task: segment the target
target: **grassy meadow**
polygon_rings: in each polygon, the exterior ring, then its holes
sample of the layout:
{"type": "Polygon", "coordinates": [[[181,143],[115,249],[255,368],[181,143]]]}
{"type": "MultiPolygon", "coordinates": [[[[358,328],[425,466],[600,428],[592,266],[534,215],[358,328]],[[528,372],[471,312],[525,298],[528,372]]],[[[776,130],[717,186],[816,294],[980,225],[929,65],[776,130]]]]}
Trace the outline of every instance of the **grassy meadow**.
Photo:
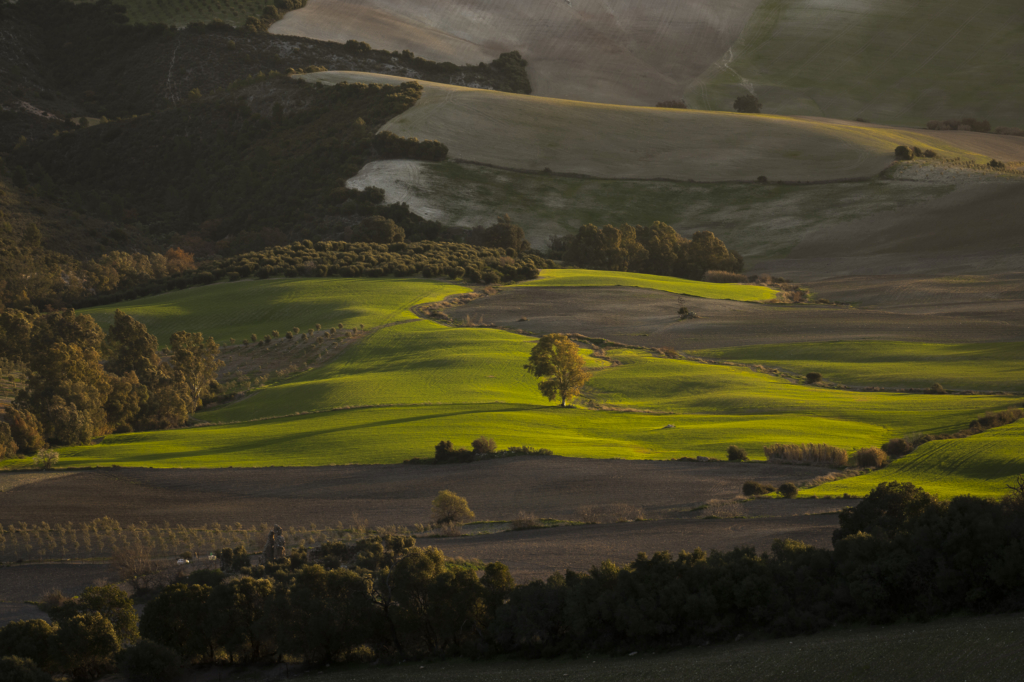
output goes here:
{"type": "Polygon", "coordinates": [[[650,289],[703,298],[752,302],[761,302],[775,300],[776,292],[768,287],[736,284],[717,284],[670,277],[637,273],[568,269],[566,270],[542,270],[540,278],[514,285],[520,287],[597,287],[620,286],[650,289]]]}
{"type": "MultiPolygon", "coordinates": [[[[163,339],[177,327],[202,330],[220,337],[339,321],[373,328],[363,340],[322,366],[274,380],[238,402],[197,414],[212,425],[172,431],[109,435],[101,445],[61,449],[64,466],[224,467],[395,463],[414,457],[429,457],[436,442],[447,439],[463,445],[484,434],[501,444],[549,448],[559,455],[589,458],[661,459],[701,456],[724,459],[730,443],[743,447],[757,460],[768,443],[825,442],[850,449],[881,444],[890,438],[921,432],[941,433],[960,429],[981,413],[1017,405],[1020,399],[1004,396],[956,396],[847,392],[797,384],[746,368],[663,358],[646,351],[615,349],[586,358],[593,375],[578,408],[565,410],[547,403],[535,388],[535,380],[523,368],[535,339],[501,330],[471,327],[448,327],[413,316],[408,307],[466,289],[427,279],[270,279],[199,287],[133,302],[126,310],[156,329],[163,339]]],[[[722,297],[731,292],[772,293],[759,287],[709,284],[638,275],[554,270],[529,286],[638,286],[722,297]]],[[[976,360],[980,367],[1001,357],[992,351],[976,360]]],[[[107,321],[112,309],[85,311],[107,321]]],[[[880,371],[864,356],[860,365],[867,371],[880,371]]],[[[975,489],[991,493],[992,485],[983,479],[975,489]]],[[[1006,370],[996,363],[992,373],[1006,370]]]]}
{"type": "Polygon", "coordinates": [[[1024,94],[1014,77],[1024,65],[1020,24],[1024,11],[1019,1],[1002,0],[966,5],[959,0],[893,0],[883,3],[842,4],[817,0],[771,0],[760,5],[727,55],[706,71],[687,90],[686,99],[693,106],[709,109],[730,109],[735,97],[753,88],[768,112],[850,119],[862,117],[875,122],[923,127],[927,121],[965,115],[991,119],[993,126],[1019,126],[1024,94]]]}
{"type": "Polygon", "coordinates": [[[968,438],[928,442],[879,472],[827,484],[813,490],[817,494],[840,495],[846,493],[858,496],[864,495],[881,482],[894,480],[911,481],[938,496],[949,497],[967,493],[981,496],[1000,497],[1008,492],[1008,487],[1024,470],[1024,422],[1019,421],[1010,425],[990,430],[968,438]]]}
{"type": "Polygon", "coordinates": [[[751,364],[760,364],[799,374],[819,371],[827,382],[860,386],[878,386],[888,388],[927,388],[939,382],[945,389],[1024,392],[1024,343],[938,344],[879,341],[854,341],[741,347],[695,351],[692,355],[751,364]]]}
{"type": "Polygon", "coordinates": [[[276,329],[282,334],[296,326],[305,331],[319,323],[326,327],[341,323],[350,328],[359,326],[374,327],[402,320],[417,319],[408,308],[418,304],[442,299],[448,295],[467,292],[467,288],[454,284],[416,278],[390,279],[384,285],[372,278],[297,278],[223,282],[80,311],[93,316],[104,329],[108,327],[118,309],[142,321],[163,345],[176,330],[199,331],[223,343],[235,337],[239,342],[254,333],[260,338],[276,329]]]}

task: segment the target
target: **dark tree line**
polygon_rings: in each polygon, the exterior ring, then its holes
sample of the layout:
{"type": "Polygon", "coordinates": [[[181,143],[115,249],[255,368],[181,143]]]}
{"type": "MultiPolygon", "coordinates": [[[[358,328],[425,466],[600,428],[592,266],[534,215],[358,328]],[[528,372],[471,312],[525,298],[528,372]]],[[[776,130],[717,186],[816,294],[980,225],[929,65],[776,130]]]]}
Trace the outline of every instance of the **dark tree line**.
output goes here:
{"type": "Polygon", "coordinates": [[[172,335],[166,354],[161,356],[157,339],[147,331],[145,325],[118,310],[106,335],[90,315],[77,315],[72,309],[34,316],[17,310],[0,311],[0,357],[23,364],[29,372],[25,387],[0,418],[7,428],[0,428],[0,451],[16,450],[28,455],[45,446],[45,442],[60,444],[84,444],[108,433],[176,427],[185,423],[217,386],[215,378],[220,365],[216,341],[197,332],[179,332],[172,335]]]}
{"type": "MultiPolygon", "coordinates": [[[[501,655],[534,656],[632,651],[639,647],[673,647],[735,640],[740,635],[786,636],[819,631],[841,623],[886,623],[903,618],[927,619],[959,612],[985,613],[1024,610],[1024,476],[1001,502],[964,496],[943,503],[910,484],[882,483],[857,507],[842,512],[831,551],[788,540],[777,540],[766,554],[745,547],[725,552],[640,555],[626,567],[606,562],[583,573],[571,572],[516,586],[505,566],[496,562],[479,569],[446,559],[438,549],[417,547],[409,537],[372,537],[351,545],[330,542],[312,553],[298,547],[289,558],[250,568],[244,549],[222,551],[222,568],[240,573],[229,578],[219,570],[199,571],[164,588],[144,609],[139,625],[142,636],[189,662],[204,663],[221,657],[236,661],[256,661],[287,654],[313,665],[341,661],[363,651],[386,660],[449,655],[484,657],[501,655]]],[[[14,623],[0,630],[0,655],[25,656],[44,666],[55,664],[45,644],[52,635],[45,622],[14,623]]],[[[93,613],[96,631],[109,632],[100,619],[107,619],[115,636],[104,635],[112,653],[131,631],[129,618],[83,601],[68,612],[93,613]]]]}
{"type": "Polygon", "coordinates": [[[626,225],[619,227],[609,225],[599,228],[592,224],[582,226],[576,235],[551,239],[550,254],[552,258],[560,258],[567,263],[584,268],[665,275],[700,280],[709,269],[738,273],[742,272],[744,265],[742,257],[730,249],[710,231],[697,231],[690,240],[682,237],[670,226],[656,221],[650,227],[626,225]]]}

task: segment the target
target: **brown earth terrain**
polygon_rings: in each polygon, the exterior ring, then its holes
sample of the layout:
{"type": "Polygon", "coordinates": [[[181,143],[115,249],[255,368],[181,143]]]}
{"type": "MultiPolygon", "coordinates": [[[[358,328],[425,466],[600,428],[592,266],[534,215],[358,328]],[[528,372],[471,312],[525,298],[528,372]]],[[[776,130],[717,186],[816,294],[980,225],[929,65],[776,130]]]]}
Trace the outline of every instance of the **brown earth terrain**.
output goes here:
{"type": "Polygon", "coordinates": [[[477,320],[538,335],[557,332],[573,332],[632,345],[673,348],[680,351],[750,345],[874,339],[879,340],[960,343],[990,341],[1018,341],[1024,337],[1024,306],[1003,304],[982,315],[933,310],[929,314],[883,309],[863,309],[834,305],[772,305],[697,298],[631,287],[525,287],[500,289],[497,295],[479,299],[459,308],[456,315],[468,314],[477,320]],[[678,310],[683,305],[699,318],[680,321],[678,310]]]}
{"type": "Polygon", "coordinates": [[[653,106],[658,101],[680,98],[690,83],[724,53],[738,37],[760,0],[659,0],[640,3],[623,0],[522,0],[512,3],[489,0],[444,0],[428,3],[411,0],[311,0],[305,8],[291,12],[272,26],[271,33],[339,42],[362,40],[381,50],[409,50],[426,59],[470,64],[494,59],[501,53],[517,49],[529,63],[528,72],[535,94],[576,100],[653,106]]]}
{"type": "MultiPolygon", "coordinates": [[[[133,524],[201,526],[239,523],[247,527],[268,523],[288,526],[312,524],[322,528],[408,526],[429,523],[431,499],[442,489],[452,489],[467,498],[479,521],[500,523],[467,524],[464,537],[420,537],[419,544],[438,546],[449,556],[507,563],[518,581],[537,579],[568,569],[584,570],[607,559],[626,564],[640,554],[698,549],[727,551],[740,544],[766,551],[776,538],[793,538],[820,547],[829,547],[838,511],[852,503],[845,500],[737,500],[742,483],[753,478],[772,485],[812,478],[825,470],[760,463],[741,464],[572,459],[553,457],[526,457],[447,466],[409,465],[197,470],[109,469],[54,473],[6,472],[0,475],[0,525],[84,523],[106,515],[125,526],[133,524]],[[523,514],[562,522],[557,526],[512,532],[507,522],[523,514]]],[[[67,594],[108,574],[94,565],[46,563],[0,568],[0,621],[25,615],[19,604],[59,584],[67,594]]]]}

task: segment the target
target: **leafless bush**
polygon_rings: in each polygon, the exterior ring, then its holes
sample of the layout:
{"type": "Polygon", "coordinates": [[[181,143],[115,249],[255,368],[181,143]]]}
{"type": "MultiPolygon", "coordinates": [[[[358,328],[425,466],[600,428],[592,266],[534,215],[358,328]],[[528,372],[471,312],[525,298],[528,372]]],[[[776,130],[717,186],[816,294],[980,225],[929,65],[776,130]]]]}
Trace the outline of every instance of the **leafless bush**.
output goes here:
{"type": "Polygon", "coordinates": [[[39,469],[46,470],[51,470],[59,463],[59,453],[53,450],[47,449],[39,451],[34,458],[34,462],[39,469]]]}
{"type": "Polygon", "coordinates": [[[889,460],[888,456],[885,451],[879,448],[872,447],[870,448],[863,448],[855,452],[854,456],[859,467],[882,468],[888,464],[889,460]]]}
{"type": "Polygon", "coordinates": [[[463,535],[463,524],[455,521],[451,521],[438,524],[435,526],[440,536],[445,537],[459,537],[463,535]]]}
{"type": "Polygon", "coordinates": [[[150,586],[150,579],[159,569],[159,564],[152,559],[150,548],[138,540],[131,540],[115,550],[112,556],[112,564],[115,568],[121,580],[128,583],[136,593],[141,591],[150,586]]]}
{"type": "Polygon", "coordinates": [[[738,273],[734,273],[726,271],[714,270],[708,270],[704,276],[702,281],[714,283],[748,283],[750,279],[746,276],[738,273]]]}
{"type": "Polygon", "coordinates": [[[580,521],[586,524],[597,524],[600,520],[600,514],[598,509],[593,506],[582,506],[577,509],[577,515],[580,521]]]}
{"type": "Polygon", "coordinates": [[[644,511],[642,507],[624,503],[613,505],[608,510],[610,518],[616,523],[634,521],[644,520],[644,511]]]}
{"type": "Polygon", "coordinates": [[[764,447],[765,454],[769,461],[778,460],[808,464],[822,465],[840,467],[847,465],[848,459],[846,450],[825,444],[805,444],[801,445],[779,444],[775,444],[764,447]]]}
{"type": "Polygon", "coordinates": [[[511,523],[513,530],[525,530],[539,528],[543,526],[534,514],[520,511],[511,523]]]}

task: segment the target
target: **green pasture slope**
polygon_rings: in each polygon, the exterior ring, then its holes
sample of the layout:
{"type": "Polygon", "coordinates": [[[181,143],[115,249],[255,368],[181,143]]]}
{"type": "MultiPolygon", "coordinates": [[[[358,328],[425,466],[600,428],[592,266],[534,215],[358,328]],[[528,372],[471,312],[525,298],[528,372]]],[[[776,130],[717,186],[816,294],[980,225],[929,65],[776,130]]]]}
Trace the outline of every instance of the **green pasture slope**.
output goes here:
{"type": "Polygon", "coordinates": [[[761,302],[773,300],[776,296],[776,292],[768,287],[738,284],[718,284],[661,276],[636,273],[569,269],[571,270],[542,270],[540,278],[515,285],[521,287],[594,287],[625,286],[658,290],[695,297],[750,302],[761,302]]]}
{"type": "Polygon", "coordinates": [[[1024,343],[957,344],[953,345],[879,341],[857,341],[756,346],[696,351],[692,355],[752,364],[760,364],[799,374],[819,371],[827,382],[859,386],[877,386],[887,388],[927,388],[938,382],[946,389],[1024,392],[1024,343]]]}
{"type": "MultiPolygon", "coordinates": [[[[222,337],[231,329],[306,327],[316,318],[365,319],[368,325],[401,322],[378,330],[323,367],[269,384],[238,403],[199,414],[210,426],[172,431],[109,435],[100,446],[62,449],[65,466],[122,466],[196,467],[389,463],[431,454],[434,443],[446,438],[464,444],[484,434],[501,444],[545,447],[565,456],[600,458],[672,458],[701,455],[723,459],[728,445],[739,444],[756,457],[764,445],[775,442],[826,442],[849,448],[874,445],[911,432],[944,432],[964,427],[976,414],[1017,404],[1007,397],[906,395],[849,393],[799,385],[746,369],[659,358],[642,351],[612,350],[606,359],[588,358],[595,375],[584,396],[608,409],[562,409],[551,405],[536,392],[535,380],[522,369],[534,339],[499,330],[478,328],[450,328],[411,316],[408,305],[464,289],[428,280],[383,278],[372,280],[324,279],[242,282],[191,289],[136,302],[132,314],[165,324],[164,334],[177,327],[211,327],[222,337]],[[216,290],[230,293],[228,302],[218,305],[216,290]],[[360,316],[347,318],[344,311],[356,311],[360,316]],[[261,315],[260,325],[245,322],[261,315]]],[[[629,276],[610,273],[608,281],[629,280],[629,276]]]]}
{"type": "MultiPolygon", "coordinates": [[[[243,26],[248,16],[260,16],[265,6],[273,4],[272,0],[117,0],[116,4],[122,5],[127,9],[129,19],[134,23],[160,23],[172,26],[185,26],[191,23],[209,23],[215,20],[220,20],[235,26],[243,26]]],[[[78,3],[90,3],[96,0],[74,0],[78,3]]]]}
{"type": "Polygon", "coordinates": [[[1001,497],[1008,492],[1007,486],[1024,472],[1024,422],[1018,421],[1012,425],[996,428],[968,438],[930,442],[923,445],[914,452],[896,461],[884,469],[867,475],[826,484],[813,490],[816,494],[837,495],[848,494],[862,496],[883,481],[910,481],[932,493],[945,498],[966,494],[987,497],[1001,497]]]}
{"type": "Polygon", "coordinates": [[[861,117],[873,122],[922,127],[929,120],[966,116],[989,119],[993,126],[1021,127],[1024,96],[1018,77],[1024,67],[1024,5],[1017,0],[993,0],[971,3],[960,0],[893,0],[852,3],[839,0],[767,0],[757,9],[737,42],[723,58],[703,74],[686,92],[686,100],[694,107],[731,111],[734,98],[752,87],[768,113],[850,119],[861,117]]]}
{"type": "Polygon", "coordinates": [[[408,310],[413,306],[471,290],[455,284],[417,278],[388,279],[386,285],[373,278],[297,278],[225,282],[162,294],[142,299],[78,311],[90,315],[105,329],[112,323],[115,311],[119,309],[143,322],[162,344],[168,343],[170,335],[181,330],[200,331],[223,343],[234,337],[239,341],[255,333],[261,338],[277,328],[282,334],[296,326],[305,331],[318,323],[327,328],[342,322],[348,329],[362,324],[369,328],[416,317],[408,310]]]}

